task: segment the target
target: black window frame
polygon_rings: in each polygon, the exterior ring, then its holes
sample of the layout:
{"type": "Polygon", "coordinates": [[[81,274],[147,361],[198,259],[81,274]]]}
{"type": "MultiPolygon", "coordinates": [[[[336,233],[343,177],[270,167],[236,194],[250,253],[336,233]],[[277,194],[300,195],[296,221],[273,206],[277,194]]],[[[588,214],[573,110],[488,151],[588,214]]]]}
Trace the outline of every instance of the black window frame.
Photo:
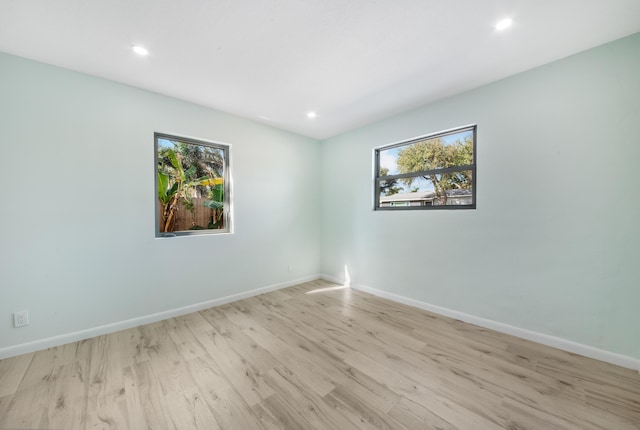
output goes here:
{"type": "Polygon", "coordinates": [[[476,209],[477,202],[476,198],[477,192],[477,124],[475,124],[446,130],[374,148],[374,161],[373,170],[374,184],[373,209],[377,211],[420,210],[453,210],[476,209]],[[467,205],[436,205],[406,206],[380,206],[380,183],[383,181],[428,175],[436,173],[450,173],[460,171],[471,171],[472,177],[472,203],[467,205]],[[473,164],[463,165],[446,168],[414,172],[403,174],[380,176],[380,153],[383,151],[413,144],[419,142],[460,133],[467,131],[472,131],[473,147],[473,164]]]}
{"type": "Polygon", "coordinates": [[[155,238],[161,238],[208,235],[229,234],[233,234],[232,199],[230,161],[231,145],[226,143],[219,142],[159,132],[154,132],[154,170],[155,212],[155,238]],[[224,187],[223,215],[223,220],[224,229],[183,230],[171,232],[161,232],[159,222],[161,209],[157,194],[158,186],[158,139],[178,141],[193,145],[206,146],[222,150],[224,154],[224,164],[223,181],[224,187]]]}

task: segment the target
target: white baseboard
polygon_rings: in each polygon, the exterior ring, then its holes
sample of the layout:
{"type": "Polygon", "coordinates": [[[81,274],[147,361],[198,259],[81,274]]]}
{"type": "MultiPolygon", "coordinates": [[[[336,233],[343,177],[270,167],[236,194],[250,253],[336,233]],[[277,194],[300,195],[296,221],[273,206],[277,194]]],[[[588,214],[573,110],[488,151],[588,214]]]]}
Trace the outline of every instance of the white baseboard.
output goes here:
{"type": "MultiPolygon", "coordinates": [[[[352,288],[400,303],[419,308],[434,313],[459,320],[493,330],[556,348],[562,350],[627,368],[640,371],[640,359],[635,358],[607,351],[594,347],[557,337],[521,328],[442,307],[363,285],[351,283],[352,288]]],[[[345,281],[327,275],[321,275],[321,279],[341,284],[345,281]]]]}
{"type": "Polygon", "coordinates": [[[74,332],[11,346],[0,348],[0,359],[6,358],[45,349],[102,335],[163,320],[217,306],[303,283],[319,279],[321,275],[313,275],[307,277],[296,279],[251,290],[211,300],[130,319],[74,332]]]}

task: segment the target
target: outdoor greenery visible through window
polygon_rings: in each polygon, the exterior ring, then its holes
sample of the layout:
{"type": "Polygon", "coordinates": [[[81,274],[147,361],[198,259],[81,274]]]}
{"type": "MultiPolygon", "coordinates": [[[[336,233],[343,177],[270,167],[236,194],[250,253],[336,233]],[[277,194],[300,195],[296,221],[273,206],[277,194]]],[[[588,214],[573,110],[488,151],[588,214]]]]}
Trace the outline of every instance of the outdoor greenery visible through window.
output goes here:
{"type": "Polygon", "coordinates": [[[229,201],[229,149],[226,145],[155,133],[156,166],[156,208],[156,237],[208,233],[230,232],[229,201]]]}
{"type": "Polygon", "coordinates": [[[438,133],[412,140],[398,143],[375,149],[375,209],[451,209],[476,208],[476,126],[470,126],[454,130],[438,133]]]}

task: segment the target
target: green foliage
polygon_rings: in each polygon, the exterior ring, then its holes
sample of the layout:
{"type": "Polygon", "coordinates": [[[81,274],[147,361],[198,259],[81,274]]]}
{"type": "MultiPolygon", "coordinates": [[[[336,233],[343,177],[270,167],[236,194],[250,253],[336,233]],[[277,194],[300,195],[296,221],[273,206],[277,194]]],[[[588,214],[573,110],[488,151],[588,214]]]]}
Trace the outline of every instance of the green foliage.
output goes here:
{"type": "Polygon", "coordinates": [[[415,143],[402,148],[398,153],[398,168],[401,173],[417,172],[436,169],[441,169],[461,165],[471,164],[473,160],[473,143],[471,138],[467,138],[463,141],[458,140],[455,144],[446,145],[438,138],[415,143]]]}
{"type": "Polygon", "coordinates": [[[202,204],[207,207],[208,207],[212,209],[222,209],[224,206],[222,202],[214,201],[204,201],[202,204]]]}
{"type": "Polygon", "coordinates": [[[196,171],[197,170],[195,166],[190,166],[184,173],[185,179],[189,179],[193,180],[196,178],[192,177],[195,175],[196,171]]]}
{"type": "MultiPolygon", "coordinates": [[[[421,141],[407,146],[398,151],[398,169],[400,173],[417,173],[425,179],[432,182],[437,197],[441,204],[446,204],[447,198],[446,191],[453,189],[468,189],[472,187],[471,172],[467,171],[439,174],[428,174],[420,175],[420,172],[463,165],[473,164],[473,142],[471,137],[466,137],[463,141],[459,140],[453,144],[445,145],[440,138],[421,141]]],[[[401,180],[408,186],[412,184],[415,178],[406,178],[401,180]]]]}
{"type": "Polygon", "coordinates": [[[193,212],[195,209],[193,198],[189,197],[185,197],[183,200],[183,204],[184,208],[191,212],[193,212]]]}
{"type": "Polygon", "coordinates": [[[223,156],[221,150],[203,145],[196,145],[177,141],[174,148],[181,154],[183,165],[189,166],[189,171],[185,173],[187,180],[194,181],[198,178],[217,178],[223,176],[224,162],[223,156]]]}
{"type": "Polygon", "coordinates": [[[223,222],[224,194],[224,185],[221,183],[211,187],[208,197],[211,200],[204,201],[203,205],[208,207],[213,210],[212,220],[209,224],[209,228],[213,229],[220,228],[223,222]]]}
{"type": "Polygon", "coordinates": [[[177,192],[178,184],[174,182],[172,185],[169,185],[169,176],[163,173],[158,172],[158,197],[161,202],[164,205],[168,204],[175,194],[177,192]]]}
{"type": "Polygon", "coordinates": [[[177,155],[172,149],[166,149],[166,156],[168,157],[169,161],[175,172],[176,177],[176,181],[184,182],[186,179],[182,164],[177,155]]]}
{"type": "MultiPolygon", "coordinates": [[[[214,200],[223,202],[222,193],[213,191],[219,188],[224,189],[222,176],[224,161],[219,149],[198,145],[187,144],[182,142],[174,142],[173,148],[162,147],[158,151],[158,198],[162,206],[162,218],[161,231],[166,232],[172,231],[172,227],[179,202],[182,202],[183,208],[195,214],[194,198],[209,194],[215,196],[214,200]]],[[[213,211],[212,218],[222,218],[223,203],[208,205],[213,211]]]]}
{"type": "MultiPolygon", "coordinates": [[[[396,194],[403,190],[403,188],[398,186],[398,182],[397,178],[392,180],[381,180],[379,184],[380,192],[385,194],[387,196],[391,195],[396,194]]],[[[389,168],[382,167],[380,170],[380,177],[387,176],[389,172],[389,168]]]]}
{"type": "Polygon", "coordinates": [[[211,188],[208,197],[210,200],[203,202],[203,205],[211,208],[212,209],[219,209],[223,208],[224,196],[224,188],[223,184],[217,184],[211,188]]]}
{"type": "Polygon", "coordinates": [[[215,201],[218,202],[223,202],[224,200],[224,188],[223,184],[218,184],[211,188],[210,193],[210,198],[215,201]]]}

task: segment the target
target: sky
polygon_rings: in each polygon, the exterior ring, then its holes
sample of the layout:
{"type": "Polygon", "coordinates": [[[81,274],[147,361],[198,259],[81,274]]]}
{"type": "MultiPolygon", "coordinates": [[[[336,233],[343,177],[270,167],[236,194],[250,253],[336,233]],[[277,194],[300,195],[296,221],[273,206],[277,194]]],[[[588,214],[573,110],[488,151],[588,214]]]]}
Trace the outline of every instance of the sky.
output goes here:
{"type": "Polygon", "coordinates": [[[169,140],[161,138],[158,138],[158,147],[161,148],[174,148],[174,143],[169,140]]]}

